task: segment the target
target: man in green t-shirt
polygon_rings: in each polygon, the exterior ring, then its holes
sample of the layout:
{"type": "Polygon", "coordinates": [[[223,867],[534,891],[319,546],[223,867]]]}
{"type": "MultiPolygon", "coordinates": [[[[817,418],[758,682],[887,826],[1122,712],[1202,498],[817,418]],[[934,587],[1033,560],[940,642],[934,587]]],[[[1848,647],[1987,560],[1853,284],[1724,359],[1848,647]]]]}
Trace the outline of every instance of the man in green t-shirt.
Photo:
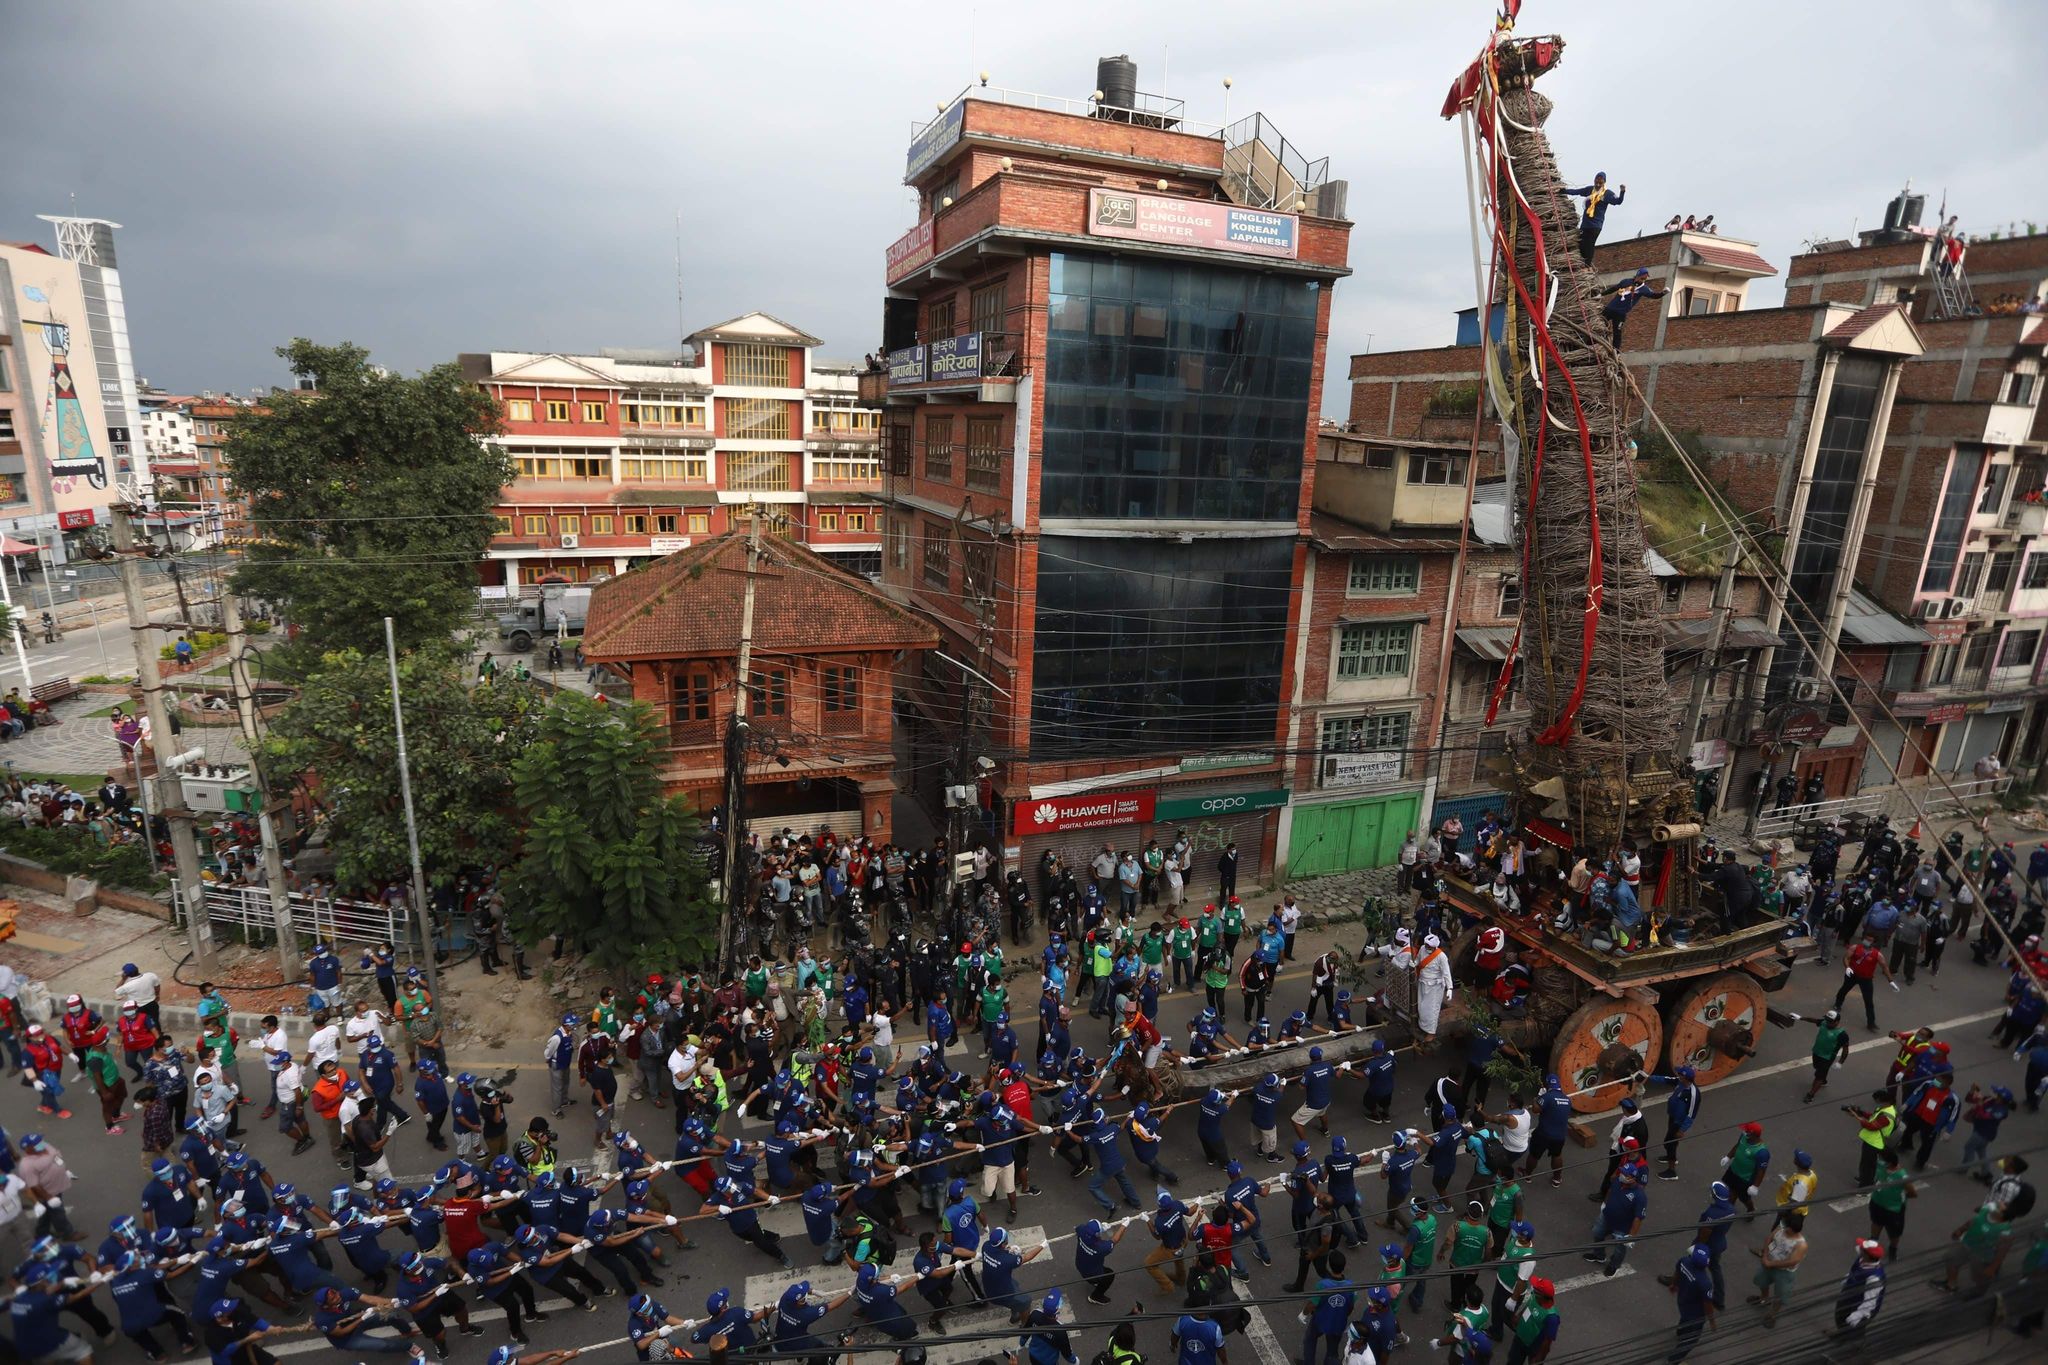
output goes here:
{"type": "Polygon", "coordinates": [[[1223,947],[1226,957],[1233,961],[1236,947],[1243,933],[1245,918],[1242,905],[1233,898],[1225,904],[1222,913],[1222,923],[1223,947]]]}
{"type": "Polygon", "coordinates": [[[1209,954],[1204,960],[1202,976],[1206,1004],[1220,1016],[1225,1012],[1230,973],[1228,962],[1221,950],[1209,954]]]}
{"type": "Polygon", "coordinates": [[[1205,905],[1196,925],[1198,947],[1205,953],[1218,947],[1221,939],[1221,920],[1214,905],[1205,905]]]}
{"type": "Polygon", "coordinates": [[[1167,939],[1160,923],[1154,920],[1148,927],[1138,944],[1139,955],[1147,970],[1160,969],[1163,973],[1167,947],[1167,939]]]}
{"type": "Polygon", "coordinates": [[[1808,1090],[1803,1098],[1804,1102],[1811,1102],[1823,1086],[1831,1069],[1845,1059],[1849,1052],[1849,1034],[1841,1025],[1839,1011],[1829,1010],[1819,1018],[1806,1020],[1816,1026],[1817,1032],[1812,1051],[1813,1079],[1808,1090]]]}
{"type": "Polygon", "coordinates": [[[1449,1263],[1453,1272],[1450,1279],[1449,1296],[1453,1310],[1466,1304],[1468,1292],[1476,1288],[1479,1274],[1472,1268],[1486,1260],[1491,1237],[1485,1205],[1476,1199],[1468,1202],[1462,1217],[1451,1229],[1449,1263]]]}
{"type": "Polygon", "coordinates": [[[1907,1199],[1917,1197],[1917,1189],[1902,1165],[1900,1153],[1887,1150],[1881,1155],[1870,1198],[1871,1241],[1889,1240],[1888,1255],[1895,1261],[1898,1254],[1899,1241],[1904,1231],[1907,1199]]]}
{"type": "Polygon", "coordinates": [[[1496,1284],[1491,1305],[1493,1322],[1505,1326],[1512,1318],[1515,1301],[1522,1296],[1524,1284],[1533,1274],[1536,1267],[1533,1224],[1519,1219],[1512,1224],[1508,1241],[1493,1258],[1501,1261],[1496,1272],[1496,1284]]]}
{"type": "Polygon", "coordinates": [[[1487,1259],[1497,1259],[1511,1237],[1511,1229],[1522,1217],[1522,1189],[1511,1166],[1495,1173],[1488,1216],[1489,1232],[1487,1259]]]}
{"type": "Polygon", "coordinates": [[[1398,1217],[1406,1228],[1405,1247],[1406,1253],[1405,1268],[1408,1274],[1415,1277],[1410,1286],[1408,1297],[1410,1303],[1417,1307],[1422,1305],[1429,1279],[1427,1273],[1433,1265],[1436,1256],[1439,1225],[1426,1200],[1414,1199],[1398,1217]]]}
{"type": "Polygon", "coordinates": [[[1948,1254],[1946,1275],[1931,1282],[1938,1288],[1952,1293],[1958,1289],[1958,1277],[1966,1266],[1971,1270],[1971,1294],[1979,1293],[1996,1278],[2011,1242],[2012,1229],[2002,1210],[1990,1203],[1978,1208],[1969,1220],[1952,1234],[1953,1245],[1948,1254]]]}
{"type": "Polygon", "coordinates": [[[1184,988],[1191,991],[1196,987],[1195,957],[1196,935],[1188,920],[1182,917],[1176,924],[1170,936],[1173,966],[1169,992],[1184,988]]]}
{"type": "Polygon", "coordinates": [[[1554,1305],[1555,1287],[1552,1281],[1537,1275],[1529,1281],[1529,1292],[1524,1294],[1517,1307],[1511,1330],[1519,1345],[1515,1358],[1536,1362],[1546,1359],[1558,1333],[1560,1318],[1554,1305]]]}

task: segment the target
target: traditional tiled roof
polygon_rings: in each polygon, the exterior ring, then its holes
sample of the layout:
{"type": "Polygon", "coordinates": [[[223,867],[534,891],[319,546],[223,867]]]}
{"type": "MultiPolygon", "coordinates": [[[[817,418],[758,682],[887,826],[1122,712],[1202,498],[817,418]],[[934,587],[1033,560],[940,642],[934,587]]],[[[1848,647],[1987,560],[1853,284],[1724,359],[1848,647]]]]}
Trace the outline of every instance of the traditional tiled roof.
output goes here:
{"type": "Polygon", "coordinates": [[[1703,243],[1689,236],[1684,245],[1702,260],[1704,264],[1750,273],[1776,275],[1779,271],[1754,250],[1736,245],[1703,243]]]}
{"type": "MultiPolygon", "coordinates": [[[[586,655],[597,660],[716,657],[738,653],[746,576],[746,535],[728,532],[662,558],[593,588],[583,643],[586,655]]],[[[757,570],[753,649],[766,652],[817,654],[868,648],[937,647],[937,628],[820,554],[778,537],[764,543],[764,559],[757,570]]]]}

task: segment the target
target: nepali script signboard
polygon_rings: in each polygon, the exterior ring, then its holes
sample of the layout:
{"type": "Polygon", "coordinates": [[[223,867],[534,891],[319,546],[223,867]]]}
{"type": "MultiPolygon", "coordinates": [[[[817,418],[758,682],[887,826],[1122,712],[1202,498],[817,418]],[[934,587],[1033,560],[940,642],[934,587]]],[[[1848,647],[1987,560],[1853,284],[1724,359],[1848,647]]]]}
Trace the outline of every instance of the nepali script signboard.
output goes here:
{"type": "Polygon", "coordinates": [[[1298,256],[1299,222],[1297,215],[1250,209],[1226,203],[1097,188],[1090,191],[1088,232],[1096,236],[1288,259],[1298,256]]]}

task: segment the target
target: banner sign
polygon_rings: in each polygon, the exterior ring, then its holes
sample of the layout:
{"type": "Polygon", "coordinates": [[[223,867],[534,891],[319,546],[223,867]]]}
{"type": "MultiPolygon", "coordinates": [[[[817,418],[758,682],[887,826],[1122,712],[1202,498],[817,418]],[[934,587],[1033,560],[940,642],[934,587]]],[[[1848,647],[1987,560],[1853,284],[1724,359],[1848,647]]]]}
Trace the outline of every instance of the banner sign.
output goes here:
{"type": "Polygon", "coordinates": [[[1402,779],[1405,757],[1402,751],[1331,755],[1324,758],[1324,787],[1339,787],[1398,782],[1402,779]]]}
{"type": "Polygon", "coordinates": [[[924,383],[926,372],[926,348],[920,345],[889,352],[887,359],[889,381],[890,386],[924,383]]]}
{"type": "Polygon", "coordinates": [[[906,183],[914,180],[959,142],[963,128],[965,100],[961,99],[939,114],[914,137],[907,154],[905,179],[906,183]]]}
{"type": "Polygon", "coordinates": [[[1270,752],[1243,751],[1202,755],[1181,760],[1180,769],[1184,773],[1262,765],[1274,762],[1274,754],[1270,752]]]}
{"type": "Polygon", "coordinates": [[[1014,806],[1013,829],[1018,836],[1083,828],[1152,822],[1156,792],[1144,792],[1090,793],[1052,798],[1019,800],[1014,806]]]}
{"type": "Polygon", "coordinates": [[[892,284],[931,261],[934,254],[934,220],[926,218],[885,249],[885,282],[892,284]]]}
{"type": "Polygon", "coordinates": [[[1291,259],[1298,257],[1298,216],[1250,209],[1225,203],[1097,188],[1090,191],[1089,235],[1291,259]]]}
{"type": "Polygon", "coordinates": [[[934,383],[949,380],[970,379],[978,381],[982,370],[981,353],[982,333],[974,332],[965,335],[936,339],[926,347],[926,381],[934,383]]]}
{"type": "Polygon", "coordinates": [[[1216,818],[1275,809],[1287,805],[1290,794],[1286,788],[1173,798],[1157,801],[1153,821],[1162,822],[1193,819],[1216,818]]]}

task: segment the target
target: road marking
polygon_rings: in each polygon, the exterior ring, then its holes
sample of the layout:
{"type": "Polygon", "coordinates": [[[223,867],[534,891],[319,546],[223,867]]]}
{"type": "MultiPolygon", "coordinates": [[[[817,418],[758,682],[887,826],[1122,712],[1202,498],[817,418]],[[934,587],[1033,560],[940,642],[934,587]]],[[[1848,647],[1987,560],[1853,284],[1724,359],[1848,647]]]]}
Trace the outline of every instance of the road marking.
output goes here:
{"type": "Polygon", "coordinates": [[[1826,1206],[1832,1211],[1838,1213],[1848,1213],[1867,1205],[1869,1201],[1869,1193],[1860,1193],[1852,1196],[1829,1202],[1826,1206]]]}
{"type": "MultiPolygon", "coordinates": [[[[1259,1355],[1263,1365],[1289,1365],[1290,1358],[1284,1349],[1261,1308],[1255,1306],[1246,1310],[1249,1318],[1244,1333],[1259,1355]]],[[[1235,1296],[1242,1301],[1254,1297],[1247,1283],[1233,1275],[1230,1279],[1235,1296]]]]}
{"type": "Polygon", "coordinates": [[[1555,1291],[1560,1294],[1633,1276],[1637,1273],[1633,1265],[1625,1263],[1610,1276],[1601,1271],[1594,1271],[1561,1280],[1555,1281],[1555,1291]]]}

